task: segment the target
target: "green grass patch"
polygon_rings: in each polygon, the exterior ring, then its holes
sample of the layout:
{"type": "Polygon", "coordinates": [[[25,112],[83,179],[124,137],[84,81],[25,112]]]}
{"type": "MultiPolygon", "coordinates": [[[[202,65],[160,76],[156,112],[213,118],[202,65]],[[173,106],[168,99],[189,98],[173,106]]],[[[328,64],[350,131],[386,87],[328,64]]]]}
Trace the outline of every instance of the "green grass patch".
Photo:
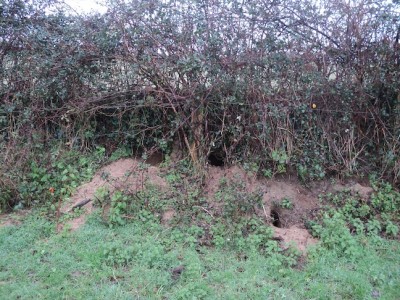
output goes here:
{"type": "Polygon", "coordinates": [[[400,244],[396,241],[374,237],[354,238],[353,246],[357,255],[341,255],[341,248],[318,246],[310,250],[307,261],[300,267],[293,267],[287,264],[287,256],[278,251],[273,251],[266,255],[251,248],[215,247],[200,246],[195,242],[197,233],[195,229],[165,228],[155,219],[136,220],[123,226],[111,228],[105,224],[97,213],[91,216],[87,224],[76,232],[55,234],[55,224],[33,213],[22,225],[0,228],[0,299],[195,299],[372,299],[378,295],[382,299],[400,299],[400,244]],[[182,266],[184,270],[179,274],[174,274],[173,269],[182,266]]]}
{"type": "MultiPolygon", "coordinates": [[[[372,182],[375,192],[368,200],[346,191],[321,197],[323,208],[306,223],[313,234],[321,241],[310,250],[305,258],[294,247],[283,251],[273,236],[273,228],[256,215],[256,208],[260,209],[262,204],[262,191],[248,192],[241,180],[221,181],[216,195],[217,209],[210,212],[199,185],[190,168],[181,163],[173,169],[165,169],[172,190],[165,192],[148,183],[145,190],[132,193],[122,190],[111,193],[105,189],[99,189],[95,195],[100,202],[109,206],[108,215],[100,207],[78,231],[56,233],[57,218],[51,202],[35,207],[31,214],[19,225],[0,228],[0,299],[376,299],[400,299],[400,244],[398,240],[400,194],[387,183],[372,182]],[[163,225],[162,214],[172,208],[176,214],[167,225],[163,225]],[[179,179],[184,177],[191,180],[183,185],[179,179]]],[[[50,174],[42,184],[42,176],[31,176],[27,183],[30,187],[51,185],[57,192],[64,183],[72,190],[78,182],[88,180],[93,173],[93,166],[97,166],[104,156],[102,150],[68,166],[65,180],[59,180],[59,172],[72,158],[71,154],[55,160],[62,165],[51,164],[42,174],[50,174]]],[[[284,208],[294,209],[291,199],[283,199],[279,205],[284,208]]],[[[35,188],[32,199],[42,194],[35,188]]],[[[65,195],[60,191],[59,197],[65,195]]]]}

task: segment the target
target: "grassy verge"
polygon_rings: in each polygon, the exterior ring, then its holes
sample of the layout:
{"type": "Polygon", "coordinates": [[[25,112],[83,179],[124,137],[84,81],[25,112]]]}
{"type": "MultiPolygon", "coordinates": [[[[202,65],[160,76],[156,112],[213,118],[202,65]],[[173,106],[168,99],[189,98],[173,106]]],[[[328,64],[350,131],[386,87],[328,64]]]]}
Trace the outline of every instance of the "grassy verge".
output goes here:
{"type": "Polygon", "coordinates": [[[33,212],[21,226],[4,227],[0,229],[0,299],[7,299],[205,299],[400,299],[400,245],[398,241],[383,239],[377,236],[365,238],[354,237],[355,253],[344,256],[337,248],[320,246],[310,250],[307,262],[294,267],[287,263],[287,257],[278,251],[265,255],[251,249],[238,251],[228,247],[205,247],[193,242],[193,229],[164,228],[155,218],[138,219],[124,226],[111,228],[105,224],[99,215],[93,214],[86,225],[77,232],[56,234],[52,223],[33,212]],[[184,269],[179,273],[181,265],[184,269]]]}
{"type": "Polygon", "coordinates": [[[321,196],[322,209],[306,222],[309,229],[321,242],[309,250],[305,257],[293,248],[282,250],[273,236],[273,230],[265,221],[257,216],[255,207],[260,208],[262,198],[259,192],[250,193],[240,181],[220,181],[216,199],[219,208],[211,214],[206,208],[208,203],[202,196],[199,184],[187,165],[181,163],[163,171],[171,189],[165,192],[149,184],[145,190],[131,194],[123,190],[117,190],[112,195],[100,188],[96,193],[99,200],[110,207],[106,215],[100,207],[78,231],[56,233],[57,211],[53,198],[69,195],[80,182],[90,178],[99,162],[105,159],[101,150],[75,161],[70,153],[58,158],[46,166],[33,164],[32,170],[21,184],[27,196],[20,201],[34,204],[40,199],[30,215],[19,225],[0,227],[0,299],[400,299],[400,255],[399,230],[400,194],[388,184],[372,180],[374,192],[368,200],[347,191],[321,196]],[[162,217],[164,211],[172,209],[176,214],[166,225],[162,217]],[[53,186],[55,195],[46,190],[53,186]],[[183,187],[182,178],[189,178],[183,187]]]}

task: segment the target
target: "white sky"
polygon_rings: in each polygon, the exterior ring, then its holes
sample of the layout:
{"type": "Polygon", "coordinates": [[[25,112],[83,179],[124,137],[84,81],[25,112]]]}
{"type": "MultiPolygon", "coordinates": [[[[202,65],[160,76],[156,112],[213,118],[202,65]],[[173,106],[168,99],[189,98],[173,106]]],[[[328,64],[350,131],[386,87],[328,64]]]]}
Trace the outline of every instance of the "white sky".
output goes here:
{"type": "Polygon", "coordinates": [[[73,8],[77,13],[85,13],[97,12],[104,13],[106,12],[106,8],[97,3],[102,2],[98,0],[64,0],[66,4],[67,4],[73,8]]]}

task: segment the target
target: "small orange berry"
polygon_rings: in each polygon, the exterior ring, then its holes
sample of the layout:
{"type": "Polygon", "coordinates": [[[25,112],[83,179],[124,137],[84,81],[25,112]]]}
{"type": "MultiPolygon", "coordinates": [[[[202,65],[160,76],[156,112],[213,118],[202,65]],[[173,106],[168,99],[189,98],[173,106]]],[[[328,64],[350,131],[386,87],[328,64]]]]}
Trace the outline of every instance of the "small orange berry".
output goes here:
{"type": "Polygon", "coordinates": [[[55,190],[54,187],[50,187],[49,190],[50,193],[53,194],[55,190]]]}

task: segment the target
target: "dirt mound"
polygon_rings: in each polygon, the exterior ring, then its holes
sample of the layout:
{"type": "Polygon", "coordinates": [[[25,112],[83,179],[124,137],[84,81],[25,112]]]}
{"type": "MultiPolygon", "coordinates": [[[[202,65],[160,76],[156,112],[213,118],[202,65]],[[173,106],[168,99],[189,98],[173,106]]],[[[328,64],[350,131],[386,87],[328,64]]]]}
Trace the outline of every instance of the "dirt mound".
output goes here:
{"type": "Polygon", "coordinates": [[[294,225],[301,226],[304,222],[304,218],[313,210],[319,208],[319,202],[317,197],[312,192],[305,188],[298,182],[294,180],[290,181],[285,181],[269,180],[266,184],[266,192],[263,197],[264,206],[269,209],[269,213],[276,227],[284,228],[288,228],[294,225]]]}
{"type": "Polygon", "coordinates": [[[368,186],[368,182],[364,179],[353,178],[344,181],[332,179],[328,179],[320,181],[317,181],[309,183],[309,188],[316,197],[320,194],[330,193],[334,193],[346,191],[350,191],[351,194],[360,196],[361,198],[365,200],[369,199],[371,195],[374,191],[372,187],[368,186]]]}
{"type": "Polygon", "coordinates": [[[209,207],[215,210],[220,209],[221,204],[216,197],[218,191],[223,189],[223,185],[228,186],[234,182],[238,182],[243,185],[249,193],[259,191],[263,193],[263,204],[262,209],[256,210],[259,217],[264,218],[266,222],[274,226],[275,232],[275,237],[280,240],[283,248],[287,248],[290,242],[294,242],[301,251],[305,250],[307,246],[316,242],[304,227],[304,219],[309,215],[312,210],[318,209],[319,203],[317,196],[305,188],[296,180],[270,180],[257,178],[255,174],[249,173],[237,166],[227,168],[209,167],[204,186],[204,191],[209,203],[209,207]],[[282,207],[282,201],[286,201],[288,208],[282,207]]]}
{"type": "MultiPolygon", "coordinates": [[[[79,187],[72,197],[62,205],[61,212],[65,214],[71,211],[74,206],[78,205],[86,200],[92,200],[82,207],[84,213],[79,217],[65,223],[72,230],[76,230],[85,223],[86,216],[92,212],[95,199],[95,192],[101,187],[106,187],[111,193],[117,189],[127,191],[125,192],[134,193],[144,189],[146,184],[147,183],[161,187],[167,187],[167,184],[165,180],[159,176],[159,168],[155,166],[144,166],[142,161],[134,159],[121,159],[110,164],[100,169],[91,181],[79,187]]],[[[64,226],[60,224],[58,230],[60,231],[64,226]]]]}
{"type": "Polygon", "coordinates": [[[300,251],[305,252],[308,246],[316,244],[318,240],[312,237],[310,233],[306,229],[297,227],[295,225],[289,228],[275,228],[275,238],[281,241],[281,248],[286,249],[292,245],[300,250],[300,251]]]}
{"type": "Polygon", "coordinates": [[[363,186],[358,183],[350,183],[346,184],[335,184],[335,185],[331,187],[331,191],[334,192],[339,192],[343,191],[348,190],[354,195],[359,195],[362,199],[367,200],[371,195],[374,191],[371,187],[363,186]]]}
{"type": "MultiPolygon", "coordinates": [[[[316,242],[304,227],[304,222],[314,211],[319,209],[320,205],[318,198],[320,192],[333,192],[348,189],[364,197],[369,197],[373,189],[353,182],[345,185],[319,183],[318,188],[307,189],[295,179],[271,179],[259,178],[253,173],[247,172],[242,168],[237,166],[227,167],[222,167],[209,166],[203,184],[203,194],[207,200],[208,206],[206,211],[212,215],[221,211],[224,203],[216,196],[222,192],[231,192],[234,186],[239,184],[244,193],[262,192],[262,209],[256,209],[256,214],[268,224],[274,226],[275,232],[275,238],[281,241],[281,247],[286,248],[293,243],[297,246],[299,250],[304,251],[310,245],[316,242]]],[[[111,193],[117,189],[133,193],[144,189],[147,183],[163,188],[168,189],[168,184],[160,175],[160,170],[156,165],[144,166],[142,161],[134,159],[121,159],[104,167],[97,172],[92,181],[81,186],[69,201],[63,205],[61,210],[64,214],[70,212],[71,208],[89,199],[92,201],[83,206],[84,213],[79,217],[65,223],[73,230],[79,228],[85,221],[86,215],[92,212],[96,191],[101,187],[107,187],[111,193]]],[[[167,226],[177,213],[171,208],[161,216],[162,224],[167,226]]],[[[160,163],[160,157],[154,160],[160,163]]]]}
{"type": "Polygon", "coordinates": [[[204,192],[210,200],[214,199],[216,192],[220,189],[221,183],[225,181],[228,185],[235,181],[237,181],[245,185],[247,190],[250,192],[253,192],[259,188],[263,186],[263,182],[257,179],[256,175],[248,173],[244,169],[237,166],[233,166],[228,168],[224,168],[211,166],[208,168],[206,177],[204,185],[204,192]]]}

